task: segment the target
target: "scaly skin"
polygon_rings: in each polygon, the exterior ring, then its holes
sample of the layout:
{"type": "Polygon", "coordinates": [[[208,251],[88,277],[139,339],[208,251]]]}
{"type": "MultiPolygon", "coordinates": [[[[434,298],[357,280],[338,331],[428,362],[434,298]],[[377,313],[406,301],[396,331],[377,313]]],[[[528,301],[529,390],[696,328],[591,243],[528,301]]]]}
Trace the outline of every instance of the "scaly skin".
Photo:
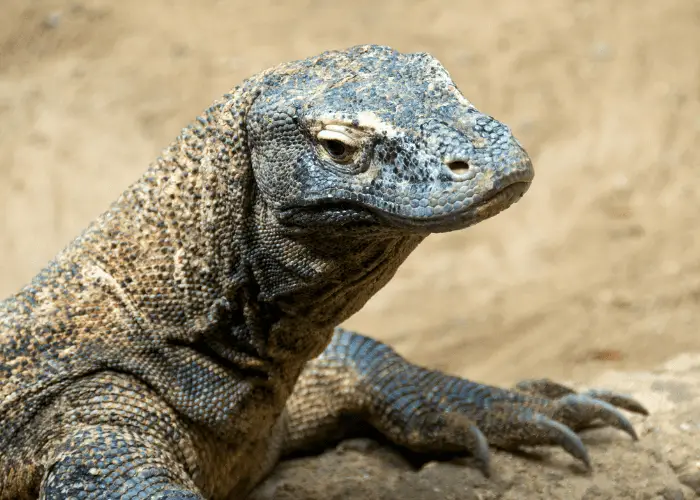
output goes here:
{"type": "Polygon", "coordinates": [[[516,392],[489,387],[411,365],[384,345],[362,336],[333,328],[355,312],[390,279],[409,253],[430,233],[465,228],[498,213],[522,197],[534,175],[529,157],[504,125],[476,110],[461,94],[439,62],[427,54],[400,54],[386,47],[362,46],[285,64],[252,77],[217,101],[176,139],[147,172],[22,290],[0,304],[0,498],[240,498],[260,481],[283,454],[325,443],[350,431],[349,421],[364,421],[400,445],[419,451],[471,452],[488,472],[488,443],[505,448],[542,444],[558,444],[588,464],[587,453],[574,431],[600,420],[635,435],[631,425],[613,405],[644,412],[634,401],[604,391],[581,396],[550,382],[533,382],[516,392]]]}

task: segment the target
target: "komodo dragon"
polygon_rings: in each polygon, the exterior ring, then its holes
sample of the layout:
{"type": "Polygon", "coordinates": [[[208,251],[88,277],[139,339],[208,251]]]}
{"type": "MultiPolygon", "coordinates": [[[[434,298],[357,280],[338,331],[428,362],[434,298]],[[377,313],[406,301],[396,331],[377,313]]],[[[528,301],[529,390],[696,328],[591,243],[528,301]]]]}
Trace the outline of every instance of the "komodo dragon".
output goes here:
{"type": "Polygon", "coordinates": [[[613,426],[636,438],[634,428],[617,408],[646,413],[635,400],[603,390],[579,394],[548,380],[525,382],[512,391],[483,385],[410,364],[383,343],[337,327],[389,281],[404,260],[428,234],[465,228],[503,211],[525,193],[533,177],[532,162],[506,126],[477,110],[459,91],[442,65],[428,53],[404,54],[371,44],[280,65],[250,78],[208,108],[160,155],[147,172],[23,289],[0,304],[0,498],[242,499],[285,454],[326,444],[367,426],[408,451],[468,454],[488,473],[489,445],[508,449],[528,445],[558,445],[588,466],[588,452],[575,432],[597,422],[613,426]]]}

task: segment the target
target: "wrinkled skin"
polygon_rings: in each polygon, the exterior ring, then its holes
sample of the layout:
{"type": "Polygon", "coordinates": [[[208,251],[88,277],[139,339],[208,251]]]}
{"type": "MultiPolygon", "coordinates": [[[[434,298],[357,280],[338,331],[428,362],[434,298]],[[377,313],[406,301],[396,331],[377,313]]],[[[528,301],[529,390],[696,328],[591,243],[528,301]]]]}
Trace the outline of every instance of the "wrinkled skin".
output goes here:
{"type": "Polygon", "coordinates": [[[244,496],[286,453],[326,444],[367,423],[398,444],[417,451],[471,453],[488,472],[488,443],[507,448],[523,445],[557,444],[588,464],[587,453],[574,431],[599,421],[635,433],[616,406],[643,413],[636,401],[603,390],[583,396],[550,382],[531,382],[515,392],[489,387],[412,365],[382,344],[364,336],[334,328],[356,311],[393,276],[400,264],[428,233],[462,229],[496,214],[522,197],[534,175],[530,159],[506,126],[481,113],[462,96],[440,63],[427,54],[400,54],[386,47],[362,46],[285,64],[254,76],[216,102],[171,144],[149,170],[21,291],[0,304],[0,498],[228,498],[244,496]]]}

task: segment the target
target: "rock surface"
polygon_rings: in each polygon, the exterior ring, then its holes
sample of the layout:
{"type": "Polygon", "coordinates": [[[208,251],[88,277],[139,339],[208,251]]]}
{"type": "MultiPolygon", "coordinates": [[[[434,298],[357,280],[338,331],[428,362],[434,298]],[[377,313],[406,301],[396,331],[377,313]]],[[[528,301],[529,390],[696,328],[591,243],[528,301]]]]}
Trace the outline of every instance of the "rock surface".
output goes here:
{"type": "Polygon", "coordinates": [[[700,355],[682,355],[656,370],[644,372],[611,372],[598,378],[593,385],[626,392],[638,398],[653,413],[649,418],[632,417],[641,440],[634,442],[617,432],[607,429],[590,430],[582,435],[589,449],[594,468],[593,474],[587,473],[564,452],[557,449],[539,449],[516,455],[494,450],[491,479],[485,478],[465,461],[431,462],[417,470],[396,451],[369,440],[359,439],[346,441],[317,457],[306,457],[283,462],[272,475],[253,495],[252,500],[316,500],[353,499],[372,500],[405,499],[437,500],[456,499],[582,499],[645,499],[682,500],[700,497],[700,355]]]}

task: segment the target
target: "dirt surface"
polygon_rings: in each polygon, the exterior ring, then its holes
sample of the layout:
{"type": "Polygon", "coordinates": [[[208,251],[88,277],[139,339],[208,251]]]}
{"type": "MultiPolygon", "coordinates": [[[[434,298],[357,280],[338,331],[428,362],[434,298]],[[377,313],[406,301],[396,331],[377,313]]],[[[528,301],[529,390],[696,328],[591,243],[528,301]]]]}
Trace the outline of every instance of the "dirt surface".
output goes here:
{"type": "MultiPolygon", "coordinates": [[[[445,64],[465,95],[483,110],[508,123],[533,157],[537,173],[534,185],[518,206],[466,232],[431,237],[406,263],[394,280],[346,325],[390,342],[412,360],[490,383],[511,383],[520,378],[546,376],[589,383],[603,370],[647,370],[685,351],[700,351],[700,249],[698,172],[700,168],[700,2],[693,0],[541,0],[445,1],[356,0],[352,2],[290,1],[63,0],[3,0],[0,21],[0,296],[8,295],[24,283],[131,182],[192,117],[244,77],[279,62],[359,43],[383,43],[405,51],[430,51],[445,64]]],[[[612,465],[634,449],[612,444],[608,449],[612,465]]],[[[569,471],[542,469],[540,478],[569,471]]]]}

